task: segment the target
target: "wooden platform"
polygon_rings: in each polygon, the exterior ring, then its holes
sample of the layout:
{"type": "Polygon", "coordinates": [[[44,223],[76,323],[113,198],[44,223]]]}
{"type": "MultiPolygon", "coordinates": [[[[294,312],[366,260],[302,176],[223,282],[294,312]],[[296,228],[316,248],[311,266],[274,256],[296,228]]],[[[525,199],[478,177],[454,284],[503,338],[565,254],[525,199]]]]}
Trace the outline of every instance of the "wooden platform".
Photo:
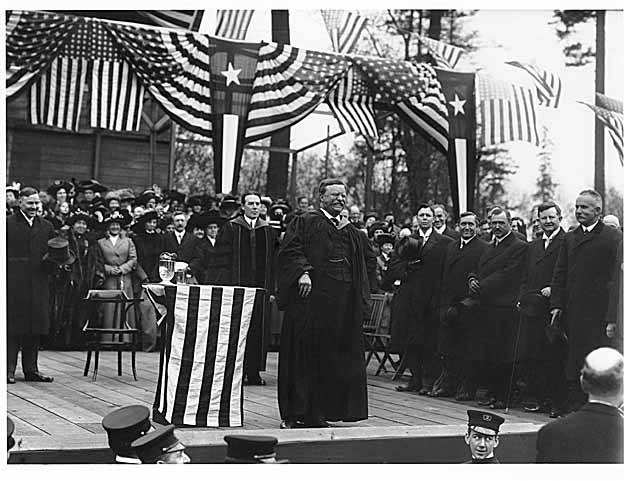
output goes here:
{"type": "MultiPolygon", "coordinates": [[[[15,457],[19,459],[20,452],[72,449],[92,447],[102,449],[107,447],[106,436],[101,425],[101,417],[118,407],[130,404],[141,404],[151,408],[154,399],[159,357],[157,353],[138,353],[137,360],[138,381],[133,380],[130,369],[129,355],[124,354],[124,375],[117,376],[116,353],[102,353],[97,381],[82,375],[86,353],[77,351],[69,352],[41,351],[39,364],[41,371],[56,378],[53,383],[25,383],[19,373],[16,384],[8,386],[7,410],[15,423],[17,437],[22,440],[15,457]]],[[[355,438],[370,438],[428,432],[459,435],[466,430],[466,409],[477,404],[473,402],[461,403],[446,399],[436,399],[395,391],[396,382],[391,381],[390,373],[374,377],[375,363],[369,365],[368,393],[369,397],[369,419],[356,423],[337,423],[337,429],[276,431],[280,421],[277,400],[277,353],[269,353],[267,372],[262,373],[268,385],[244,387],[245,426],[242,430],[265,430],[289,441],[312,439],[320,439],[330,431],[334,434],[328,436],[334,440],[336,432],[355,438]]],[[[505,416],[507,420],[506,426],[515,426],[516,431],[534,433],[541,425],[549,420],[545,414],[528,414],[518,409],[511,409],[505,416]]],[[[226,431],[240,432],[240,428],[194,428],[181,430],[181,438],[187,442],[205,444],[214,441],[222,444],[222,438],[226,431]]]]}

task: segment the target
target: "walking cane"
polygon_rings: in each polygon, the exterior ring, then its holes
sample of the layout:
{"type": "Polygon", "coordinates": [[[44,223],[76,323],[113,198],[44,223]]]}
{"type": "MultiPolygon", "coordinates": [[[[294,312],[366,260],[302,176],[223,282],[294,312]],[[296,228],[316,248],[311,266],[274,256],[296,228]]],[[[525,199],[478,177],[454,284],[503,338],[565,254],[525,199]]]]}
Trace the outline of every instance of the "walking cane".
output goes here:
{"type": "Polygon", "coordinates": [[[514,350],[511,373],[507,394],[507,398],[505,411],[506,415],[509,411],[509,407],[512,393],[512,388],[515,371],[515,368],[517,356],[519,341],[520,334],[522,326],[522,321],[524,316],[521,313],[520,316],[514,350]]]}

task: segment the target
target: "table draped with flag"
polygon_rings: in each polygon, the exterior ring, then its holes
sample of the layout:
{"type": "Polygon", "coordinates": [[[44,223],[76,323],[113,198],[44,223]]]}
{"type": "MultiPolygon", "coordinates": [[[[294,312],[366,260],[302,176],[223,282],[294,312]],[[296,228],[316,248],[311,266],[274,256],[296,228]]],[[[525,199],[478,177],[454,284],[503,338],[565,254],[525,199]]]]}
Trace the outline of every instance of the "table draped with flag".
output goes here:
{"type": "Polygon", "coordinates": [[[184,285],[165,286],[161,284],[144,285],[147,296],[161,315],[161,334],[163,341],[160,357],[158,381],[153,409],[171,424],[204,427],[239,427],[243,425],[243,361],[248,330],[254,304],[264,300],[264,289],[232,286],[184,285]]]}

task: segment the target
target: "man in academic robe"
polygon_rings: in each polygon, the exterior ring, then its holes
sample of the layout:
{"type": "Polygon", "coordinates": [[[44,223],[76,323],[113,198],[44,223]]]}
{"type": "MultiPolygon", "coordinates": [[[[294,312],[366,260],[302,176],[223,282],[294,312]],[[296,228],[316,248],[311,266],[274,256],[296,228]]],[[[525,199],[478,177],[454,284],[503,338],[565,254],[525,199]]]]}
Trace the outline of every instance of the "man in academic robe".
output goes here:
{"type": "Polygon", "coordinates": [[[176,212],[173,217],[174,225],[174,232],[168,232],[164,235],[163,244],[164,251],[170,253],[175,253],[177,256],[177,261],[185,262],[189,263],[193,257],[196,243],[196,239],[191,232],[187,230],[187,216],[182,212],[176,212]]]}
{"type": "Polygon", "coordinates": [[[488,244],[477,236],[478,220],[475,213],[465,212],[460,215],[459,223],[461,238],[452,242],[447,245],[443,270],[440,295],[440,323],[438,343],[438,351],[441,358],[443,370],[434,385],[431,396],[438,397],[455,396],[457,400],[465,401],[474,399],[476,388],[474,384],[474,365],[466,359],[467,339],[474,328],[475,320],[475,309],[467,301],[469,297],[467,278],[469,274],[477,269],[478,261],[488,244]]]}
{"type": "Polygon", "coordinates": [[[468,275],[469,291],[480,303],[474,333],[476,339],[466,341],[472,344],[468,359],[481,362],[483,368],[479,371],[488,375],[489,394],[479,404],[488,406],[492,409],[503,409],[509,394],[508,390],[514,361],[515,344],[519,320],[519,314],[516,306],[522,273],[525,263],[527,244],[516,237],[511,230],[511,219],[508,211],[497,206],[490,211],[490,224],[492,228],[493,240],[484,251],[479,261],[476,272],[468,275]]]}
{"type": "Polygon", "coordinates": [[[286,311],[281,333],[278,373],[278,397],[282,428],[311,427],[326,427],[329,421],[358,421],[368,418],[366,372],[364,357],[363,320],[370,296],[369,276],[374,276],[375,259],[364,235],[352,223],[340,217],[346,198],[346,185],[339,179],[325,179],[319,184],[320,209],[295,217],[288,227],[278,255],[278,305],[286,311]]]}
{"type": "Polygon", "coordinates": [[[532,412],[550,412],[550,416],[554,418],[561,416],[566,390],[565,377],[566,343],[560,338],[549,340],[546,335],[546,326],[550,322],[549,307],[552,275],[565,234],[560,225],[562,217],[560,207],[552,202],[545,202],[538,207],[538,214],[542,235],[529,243],[527,250],[526,264],[523,275],[520,291],[520,301],[518,305],[522,318],[519,345],[519,359],[527,362],[528,372],[525,411],[532,412]],[[550,406],[545,405],[550,399],[550,406]]]}
{"type": "Polygon", "coordinates": [[[610,294],[615,283],[615,273],[614,266],[621,257],[618,251],[622,245],[622,233],[618,230],[607,227],[600,219],[602,212],[602,196],[593,190],[583,190],[576,199],[575,216],[580,225],[575,229],[566,233],[553,274],[550,304],[552,315],[561,319],[569,340],[569,351],[566,374],[572,388],[571,399],[571,409],[577,409],[584,403],[586,396],[581,391],[578,382],[578,373],[583,364],[584,357],[592,350],[610,343],[607,333],[615,327],[608,315],[610,294]]]}
{"type": "Polygon", "coordinates": [[[242,196],[243,215],[235,218],[224,224],[217,237],[215,248],[214,265],[218,273],[215,279],[216,284],[256,287],[265,289],[264,301],[255,304],[250,323],[247,339],[243,372],[245,385],[266,385],[259,372],[266,370],[266,357],[270,335],[270,325],[268,315],[268,305],[270,296],[274,291],[274,265],[277,242],[276,232],[267,221],[259,218],[260,206],[260,195],[256,193],[248,193],[242,196]]]}

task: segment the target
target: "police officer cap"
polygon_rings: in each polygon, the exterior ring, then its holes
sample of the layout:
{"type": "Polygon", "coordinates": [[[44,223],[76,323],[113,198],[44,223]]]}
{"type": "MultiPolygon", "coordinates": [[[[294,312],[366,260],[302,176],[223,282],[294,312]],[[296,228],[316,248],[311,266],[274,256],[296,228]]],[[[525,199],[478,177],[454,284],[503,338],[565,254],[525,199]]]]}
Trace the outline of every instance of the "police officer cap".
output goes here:
{"type": "Polygon", "coordinates": [[[498,434],[500,426],[504,423],[505,419],[500,416],[490,412],[474,410],[468,410],[467,412],[469,417],[468,426],[474,430],[483,434],[494,435],[498,434]]]}
{"type": "Polygon", "coordinates": [[[175,427],[172,425],[161,427],[144,435],[138,439],[131,443],[131,447],[133,448],[143,464],[154,464],[162,456],[169,453],[185,449],[185,446],[178,440],[174,434],[175,427]]]}
{"type": "Polygon", "coordinates": [[[131,405],[117,409],[105,416],[102,420],[102,425],[108,434],[109,445],[114,452],[121,455],[128,454],[132,452],[130,448],[131,443],[148,432],[151,428],[151,424],[149,420],[150,412],[147,407],[139,405],[131,405]]]}
{"type": "Polygon", "coordinates": [[[278,441],[276,438],[268,436],[232,435],[228,435],[223,438],[228,445],[226,457],[226,462],[243,463],[255,463],[262,462],[263,459],[271,459],[275,458],[275,447],[278,441]]]}
{"type": "Polygon", "coordinates": [[[14,429],[14,424],[12,420],[8,417],[7,418],[7,450],[9,450],[15,445],[15,441],[13,437],[14,429]]]}

